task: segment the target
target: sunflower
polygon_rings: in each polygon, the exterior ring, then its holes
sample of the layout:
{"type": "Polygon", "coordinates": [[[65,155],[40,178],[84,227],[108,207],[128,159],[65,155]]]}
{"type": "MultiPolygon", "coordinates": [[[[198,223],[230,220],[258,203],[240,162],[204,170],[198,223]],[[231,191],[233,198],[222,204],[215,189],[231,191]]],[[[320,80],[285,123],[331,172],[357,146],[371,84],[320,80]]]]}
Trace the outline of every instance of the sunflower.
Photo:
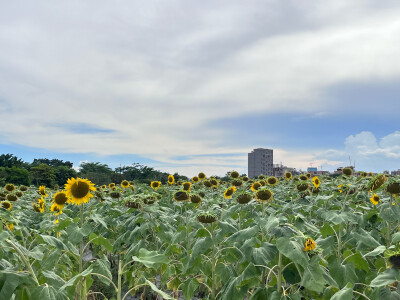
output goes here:
{"type": "Polygon", "coordinates": [[[213,186],[212,185],[210,181],[208,180],[204,180],[203,184],[205,185],[203,186],[209,187],[213,186]]]}
{"type": "Polygon", "coordinates": [[[195,194],[190,196],[190,201],[195,204],[197,204],[197,207],[202,201],[202,199],[200,195],[195,194]]]}
{"type": "Polygon", "coordinates": [[[251,190],[255,191],[259,189],[262,185],[260,182],[254,182],[251,187],[251,190]]]}
{"type": "Polygon", "coordinates": [[[104,185],[103,185],[99,188],[104,189],[108,186],[104,185]]]}
{"type": "Polygon", "coordinates": [[[15,190],[15,186],[12,184],[6,184],[4,187],[5,190],[9,192],[13,192],[11,191],[15,190]]]}
{"type": "Polygon", "coordinates": [[[351,176],[353,173],[353,169],[350,167],[345,167],[344,169],[343,167],[342,173],[347,176],[351,176]]]}
{"type": "Polygon", "coordinates": [[[233,186],[227,189],[226,190],[224,193],[224,198],[227,199],[231,198],[234,192],[237,190],[236,187],[233,186]]]}
{"type": "Polygon", "coordinates": [[[246,192],[246,193],[239,194],[236,198],[236,201],[241,204],[246,204],[252,200],[253,199],[253,195],[249,193],[246,192]]]}
{"type": "Polygon", "coordinates": [[[230,172],[230,177],[235,179],[239,178],[240,175],[239,172],[235,171],[231,171],[233,172],[230,172]]]}
{"type": "Polygon", "coordinates": [[[236,179],[231,181],[232,186],[238,187],[242,186],[243,183],[241,179],[236,179]]]}
{"type": "Polygon", "coordinates": [[[188,191],[190,191],[192,184],[191,182],[185,182],[181,185],[183,185],[183,190],[188,191]]]}
{"type": "Polygon", "coordinates": [[[157,189],[161,186],[161,182],[159,181],[152,181],[150,185],[152,187],[150,188],[157,189]]]}
{"type": "Polygon", "coordinates": [[[175,180],[174,176],[170,174],[168,177],[168,184],[172,185],[173,183],[174,185],[175,180]]]}
{"type": "Polygon", "coordinates": [[[380,198],[375,192],[370,199],[371,203],[375,205],[376,205],[380,202],[380,198]]]}
{"type": "Polygon", "coordinates": [[[312,179],[312,182],[315,187],[316,188],[318,188],[319,187],[321,182],[320,181],[318,177],[316,176],[315,175],[312,179]]]}
{"type": "Polygon", "coordinates": [[[299,179],[305,181],[309,179],[309,177],[305,174],[301,174],[299,177],[299,179]]]}
{"type": "Polygon", "coordinates": [[[49,195],[46,193],[46,187],[44,186],[40,186],[38,190],[38,194],[43,196],[46,197],[49,195]]]}
{"type": "Polygon", "coordinates": [[[245,176],[244,177],[243,175],[242,180],[245,182],[249,181],[249,177],[245,176]]]}
{"type": "Polygon", "coordinates": [[[203,213],[201,213],[197,215],[197,220],[202,223],[206,223],[207,224],[215,222],[217,220],[217,216],[213,213],[207,212],[203,213]]]}
{"type": "Polygon", "coordinates": [[[196,183],[197,182],[200,180],[198,176],[194,176],[192,179],[192,181],[196,183]]]}
{"type": "Polygon", "coordinates": [[[109,183],[108,187],[111,189],[115,187],[115,183],[109,183]]]}
{"type": "Polygon", "coordinates": [[[371,179],[367,186],[369,192],[377,190],[387,181],[387,176],[386,178],[385,174],[379,174],[377,175],[371,179]]]}
{"type": "Polygon", "coordinates": [[[311,178],[312,174],[309,172],[305,174],[307,177],[307,178],[311,178]]]}
{"type": "Polygon", "coordinates": [[[267,181],[268,185],[274,186],[278,184],[278,180],[275,176],[271,176],[267,178],[267,181]]]}
{"type": "Polygon", "coordinates": [[[10,223],[11,224],[6,224],[6,228],[10,231],[12,231],[14,228],[14,224],[10,223]]]}
{"type": "Polygon", "coordinates": [[[88,203],[89,199],[93,197],[93,195],[89,192],[92,191],[96,191],[96,188],[95,188],[93,183],[87,179],[82,179],[78,177],[77,179],[73,178],[68,179],[67,184],[65,184],[66,194],[69,199],[67,203],[71,203],[75,205],[80,205],[84,203],[88,203]]]}
{"type": "Polygon", "coordinates": [[[255,193],[256,199],[260,202],[271,201],[272,199],[273,194],[269,189],[265,188],[257,190],[256,195],[255,193]]]}
{"type": "Polygon", "coordinates": [[[19,188],[22,192],[23,190],[23,192],[28,190],[28,187],[27,187],[23,185],[22,184],[19,188]]]}
{"type": "Polygon", "coordinates": [[[292,173],[290,172],[285,172],[284,175],[285,179],[290,180],[292,177],[292,173]]]}
{"type": "Polygon", "coordinates": [[[129,181],[125,180],[122,180],[121,185],[122,188],[128,188],[130,185],[129,181]]]}
{"type": "Polygon", "coordinates": [[[18,197],[13,193],[9,194],[6,195],[6,200],[11,201],[13,202],[18,200],[18,197]]]}
{"type": "Polygon", "coordinates": [[[178,201],[185,201],[190,200],[190,196],[188,192],[184,190],[182,191],[177,191],[174,195],[174,199],[178,201]]]}
{"type": "Polygon", "coordinates": [[[44,198],[43,194],[37,201],[39,203],[32,203],[34,210],[37,212],[43,213],[44,211],[45,201],[44,203],[44,199],[43,196],[44,198]]]}
{"type": "Polygon", "coordinates": [[[386,188],[386,191],[391,194],[399,194],[400,192],[400,182],[392,182],[388,184],[386,188]]]}
{"type": "Polygon", "coordinates": [[[303,251],[311,251],[315,249],[317,244],[316,243],[313,239],[309,238],[307,238],[305,242],[305,248],[304,246],[303,251]]]}
{"type": "Polygon", "coordinates": [[[65,204],[68,200],[68,199],[67,195],[65,191],[61,191],[56,193],[53,198],[53,202],[52,207],[54,206],[58,208],[60,210],[62,210],[65,204]]]}
{"type": "Polygon", "coordinates": [[[53,215],[58,215],[62,214],[62,208],[65,206],[60,207],[56,202],[54,202],[51,207],[50,210],[55,214],[53,215]]]}
{"type": "Polygon", "coordinates": [[[2,201],[1,204],[1,206],[5,209],[11,210],[12,209],[12,205],[11,202],[7,201],[2,201]]]}
{"type": "Polygon", "coordinates": [[[210,182],[212,186],[213,187],[217,187],[218,185],[218,181],[214,178],[210,178],[210,182]]]}
{"type": "Polygon", "coordinates": [[[206,178],[206,174],[204,172],[200,172],[198,175],[198,177],[200,180],[204,180],[206,178]]]}

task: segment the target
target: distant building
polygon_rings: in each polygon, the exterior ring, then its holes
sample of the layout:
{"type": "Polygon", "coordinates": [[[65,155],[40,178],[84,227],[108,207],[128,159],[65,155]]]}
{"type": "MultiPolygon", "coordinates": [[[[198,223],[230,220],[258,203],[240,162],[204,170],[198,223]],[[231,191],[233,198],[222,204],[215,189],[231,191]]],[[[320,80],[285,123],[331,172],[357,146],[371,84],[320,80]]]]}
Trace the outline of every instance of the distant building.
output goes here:
{"type": "Polygon", "coordinates": [[[400,169],[396,170],[398,171],[391,171],[391,175],[400,175],[400,169]]]}
{"type": "Polygon", "coordinates": [[[307,172],[313,173],[311,172],[316,172],[319,170],[315,167],[309,167],[308,169],[307,167],[307,172]]]}
{"type": "Polygon", "coordinates": [[[256,148],[250,153],[248,153],[248,175],[251,179],[257,177],[262,174],[269,176],[274,176],[273,165],[273,149],[256,148]]]}
{"type": "Polygon", "coordinates": [[[295,168],[291,168],[283,165],[281,164],[274,164],[273,167],[273,176],[278,177],[276,178],[283,177],[286,171],[287,172],[291,172],[293,176],[294,175],[298,175],[300,173],[298,172],[297,172],[295,168]]]}

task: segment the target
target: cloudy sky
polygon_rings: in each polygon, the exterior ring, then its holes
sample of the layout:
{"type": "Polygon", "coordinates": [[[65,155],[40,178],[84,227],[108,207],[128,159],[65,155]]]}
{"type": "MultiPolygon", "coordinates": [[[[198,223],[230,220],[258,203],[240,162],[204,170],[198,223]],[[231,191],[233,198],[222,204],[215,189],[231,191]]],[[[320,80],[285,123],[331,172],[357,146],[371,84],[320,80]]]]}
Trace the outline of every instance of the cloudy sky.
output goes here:
{"type": "Polygon", "coordinates": [[[0,1],[0,152],[14,154],[26,161],[47,157],[73,161],[76,167],[80,161],[100,161],[113,167],[139,162],[167,172],[177,172],[190,176],[204,170],[208,175],[222,175],[233,168],[247,174],[247,153],[258,147],[274,149],[274,161],[303,170],[312,165],[328,171],[354,162],[358,171],[400,170],[400,2],[387,0],[264,1],[98,1],[0,1]]]}

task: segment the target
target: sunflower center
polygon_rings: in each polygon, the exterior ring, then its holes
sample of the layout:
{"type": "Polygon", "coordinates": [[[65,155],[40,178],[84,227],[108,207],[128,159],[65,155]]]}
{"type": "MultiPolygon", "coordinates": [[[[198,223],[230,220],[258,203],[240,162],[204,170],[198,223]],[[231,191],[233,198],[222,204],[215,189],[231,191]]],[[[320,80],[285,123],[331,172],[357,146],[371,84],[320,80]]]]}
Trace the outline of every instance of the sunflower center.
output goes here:
{"type": "Polygon", "coordinates": [[[90,188],[88,183],[80,181],[79,182],[75,182],[71,187],[71,193],[74,198],[82,198],[86,196],[89,192],[90,188]]]}
{"type": "Polygon", "coordinates": [[[55,203],[57,203],[59,205],[64,205],[67,200],[68,200],[67,196],[63,193],[60,193],[56,195],[54,199],[55,203]]]}

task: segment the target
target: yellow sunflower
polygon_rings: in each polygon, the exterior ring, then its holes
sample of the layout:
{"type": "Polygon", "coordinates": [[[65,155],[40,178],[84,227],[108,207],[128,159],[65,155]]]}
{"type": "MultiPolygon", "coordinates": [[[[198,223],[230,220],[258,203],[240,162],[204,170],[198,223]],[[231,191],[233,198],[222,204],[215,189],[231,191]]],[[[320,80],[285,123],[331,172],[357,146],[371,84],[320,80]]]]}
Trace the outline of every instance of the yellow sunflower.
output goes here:
{"type": "Polygon", "coordinates": [[[305,248],[304,246],[303,251],[311,251],[315,249],[317,244],[316,243],[315,241],[310,238],[307,238],[305,242],[305,248]]]}
{"type": "Polygon", "coordinates": [[[198,177],[201,181],[202,180],[206,179],[206,174],[204,172],[200,172],[198,175],[198,177]]]}
{"type": "Polygon", "coordinates": [[[267,178],[267,181],[268,185],[274,186],[278,184],[279,181],[278,180],[275,176],[271,176],[267,178]]]}
{"type": "Polygon", "coordinates": [[[375,192],[370,199],[371,203],[375,205],[376,205],[380,202],[380,198],[375,192]]]}
{"type": "Polygon", "coordinates": [[[129,181],[125,180],[124,179],[121,183],[121,187],[124,188],[128,188],[130,185],[129,181]]]}
{"type": "Polygon", "coordinates": [[[44,186],[40,186],[38,190],[38,194],[43,195],[41,196],[47,197],[48,195],[46,192],[46,187],[44,186]]]}
{"type": "Polygon", "coordinates": [[[174,185],[175,180],[174,176],[170,174],[168,177],[168,184],[172,185],[173,183],[174,185]]]}
{"type": "MultiPolygon", "coordinates": [[[[60,207],[54,202],[51,207],[50,210],[55,214],[53,215],[58,215],[62,214],[62,208],[65,206],[60,207]]],[[[58,220],[57,218],[57,222],[58,224],[58,220]]]]}
{"type": "MultiPolygon", "coordinates": [[[[53,198],[53,203],[51,207],[52,208],[53,208],[53,206],[57,207],[60,210],[62,210],[65,204],[68,200],[68,197],[65,191],[61,191],[56,193],[53,198]]],[[[50,210],[53,211],[52,209],[50,210]]]]}
{"type": "Polygon", "coordinates": [[[259,189],[257,188],[259,188],[263,185],[259,182],[254,182],[251,187],[251,190],[255,191],[259,189]]]}
{"type": "Polygon", "coordinates": [[[183,185],[183,190],[188,191],[190,191],[192,184],[191,182],[185,182],[181,185],[183,185]]]}
{"type": "Polygon", "coordinates": [[[73,178],[68,179],[67,184],[65,184],[65,188],[67,197],[69,198],[68,203],[71,203],[75,205],[80,205],[84,203],[88,203],[89,199],[93,197],[93,195],[89,192],[92,191],[96,191],[96,188],[95,188],[93,183],[87,179],[82,179],[78,177],[77,179],[73,178]]]}
{"type": "Polygon", "coordinates": [[[316,176],[315,175],[312,179],[312,182],[315,187],[316,188],[318,188],[319,187],[321,182],[320,181],[318,177],[316,176]]]}
{"type": "Polygon", "coordinates": [[[235,186],[233,186],[227,189],[226,190],[224,193],[224,198],[227,199],[231,198],[234,192],[237,190],[235,186]]]}
{"type": "Polygon", "coordinates": [[[192,181],[196,183],[197,182],[199,181],[199,177],[198,176],[194,176],[192,179],[192,181]]]}
{"type": "Polygon", "coordinates": [[[115,183],[109,183],[109,185],[108,185],[110,189],[114,188],[115,187],[115,183]]]}
{"type": "Polygon", "coordinates": [[[290,180],[292,177],[292,173],[290,172],[285,172],[284,177],[285,179],[290,180]]]}
{"type": "Polygon", "coordinates": [[[2,201],[1,204],[1,206],[5,209],[11,210],[12,209],[12,205],[11,202],[7,201],[2,201]]]}
{"type": "Polygon", "coordinates": [[[160,187],[161,186],[161,182],[159,181],[152,181],[150,185],[152,187],[150,188],[156,189],[160,187]]]}

